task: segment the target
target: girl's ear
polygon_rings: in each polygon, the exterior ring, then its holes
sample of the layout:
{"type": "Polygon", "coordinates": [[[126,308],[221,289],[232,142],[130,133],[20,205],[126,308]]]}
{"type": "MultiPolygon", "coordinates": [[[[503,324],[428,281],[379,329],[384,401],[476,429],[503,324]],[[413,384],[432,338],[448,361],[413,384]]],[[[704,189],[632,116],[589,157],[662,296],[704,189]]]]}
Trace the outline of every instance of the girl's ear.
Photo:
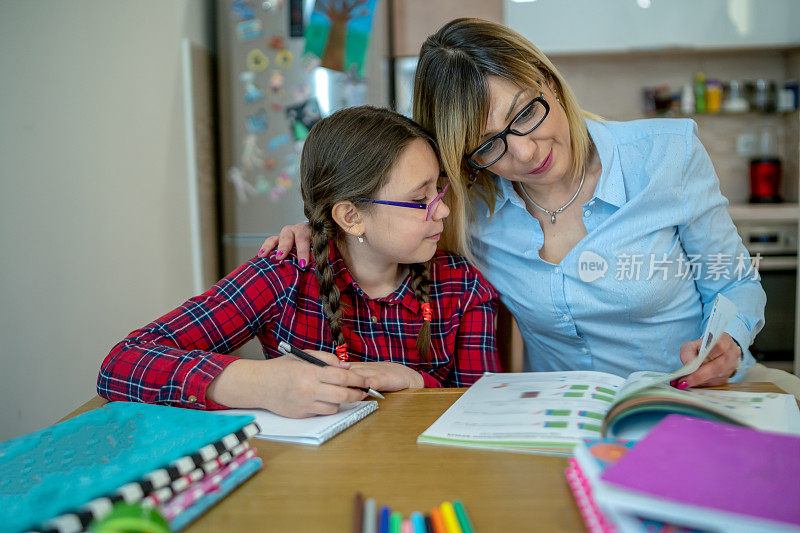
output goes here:
{"type": "Polygon", "coordinates": [[[355,237],[363,235],[365,228],[360,213],[354,204],[349,201],[336,202],[332,209],[332,216],[334,220],[346,233],[355,237]]]}

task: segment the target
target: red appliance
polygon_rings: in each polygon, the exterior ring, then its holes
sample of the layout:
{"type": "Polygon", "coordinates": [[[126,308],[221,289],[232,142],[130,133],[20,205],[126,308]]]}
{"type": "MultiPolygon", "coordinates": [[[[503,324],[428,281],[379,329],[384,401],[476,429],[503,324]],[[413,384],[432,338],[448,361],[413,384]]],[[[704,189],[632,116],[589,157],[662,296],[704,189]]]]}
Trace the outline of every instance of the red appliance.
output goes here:
{"type": "Polygon", "coordinates": [[[779,159],[774,157],[761,157],[750,160],[750,203],[759,203],[782,202],[779,192],[780,187],[781,163],[779,159]]]}

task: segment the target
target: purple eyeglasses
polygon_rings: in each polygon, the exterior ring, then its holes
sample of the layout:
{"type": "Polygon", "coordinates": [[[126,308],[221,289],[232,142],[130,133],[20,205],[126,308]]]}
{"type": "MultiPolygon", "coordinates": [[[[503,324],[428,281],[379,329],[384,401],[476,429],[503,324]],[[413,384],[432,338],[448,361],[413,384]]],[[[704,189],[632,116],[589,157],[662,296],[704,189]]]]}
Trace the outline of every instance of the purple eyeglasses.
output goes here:
{"type": "Polygon", "coordinates": [[[439,194],[437,194],[430,203],[403,202],[395,201],[378,200],[374,199],[364,198],[359,199],[360,201],[379,204],[412,208],[417,209],[426,209],[427,211],[425,220],[429,221],[431,215],[437,204],[442,198],[446,192],[449,186],[449,182],[444,186],[439,194]]]}

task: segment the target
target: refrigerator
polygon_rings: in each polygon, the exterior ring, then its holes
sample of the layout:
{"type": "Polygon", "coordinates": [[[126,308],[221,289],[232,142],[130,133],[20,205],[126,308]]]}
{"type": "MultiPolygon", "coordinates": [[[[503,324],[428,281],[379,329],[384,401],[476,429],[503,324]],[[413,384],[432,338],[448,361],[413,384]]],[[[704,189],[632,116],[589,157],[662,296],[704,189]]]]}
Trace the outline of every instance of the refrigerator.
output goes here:
{"type": "MultiPolygon", "coordinates": [[[[266,236],[277,234],[284,225],[305,221],[299,183],[299,165],[304,136],[315,121],[345,107],[366,104],[387,107],[389,102],[387,19],[385,1],[376,1],[361,75],[355,72],[346,73],[321,67],[317,59],[306,53],[304,33],[315,5],[315,0],[269,0],[261,1],[217,0],[217,39],[220,139],[220,225],[221,275],[226,274],[253,257],[266,236]]],[[[352,2],[368,8],[370,2],[352,2]]]]}

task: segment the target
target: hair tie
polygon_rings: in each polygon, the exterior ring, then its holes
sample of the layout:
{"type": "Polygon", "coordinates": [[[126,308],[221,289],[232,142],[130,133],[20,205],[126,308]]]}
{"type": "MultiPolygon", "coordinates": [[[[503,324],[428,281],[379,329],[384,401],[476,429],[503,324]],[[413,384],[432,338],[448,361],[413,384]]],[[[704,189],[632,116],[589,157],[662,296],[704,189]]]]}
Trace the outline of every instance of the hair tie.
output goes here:
{"type": "Polygon", "coordinates": [[[336,346],[335,350],[336,354],[340,361],[349,361],[349,356],[347,352],[348,347],[346,343],[336,346]]]}
{"type": "Polygon", "coordinates": [[[425,302],[421,304],[422,313],[424,321],[429,322],[432,320],[433,315],[430,303],[429,302],[425,302]]]}

